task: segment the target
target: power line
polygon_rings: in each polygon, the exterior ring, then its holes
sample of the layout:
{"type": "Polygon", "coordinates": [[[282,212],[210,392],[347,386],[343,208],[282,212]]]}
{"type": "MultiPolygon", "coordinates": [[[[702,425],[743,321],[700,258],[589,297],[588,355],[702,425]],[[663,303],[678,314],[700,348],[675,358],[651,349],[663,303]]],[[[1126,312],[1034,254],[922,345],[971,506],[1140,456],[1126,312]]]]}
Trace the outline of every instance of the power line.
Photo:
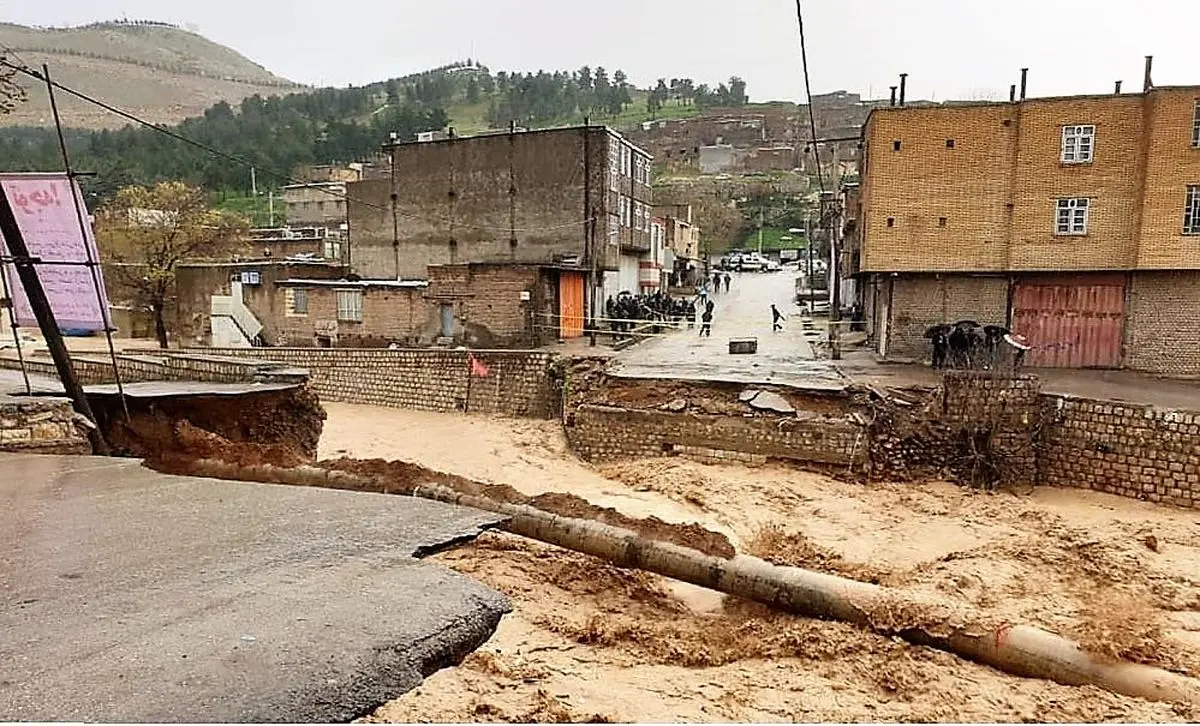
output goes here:
{"type": "MultiPolygon", "coordinates": [[[[374,204],[324,187],[314,186],[274,169],[263,167],[243,157],[226,152],[176,132],[165,126],[153,123],[82,92],[54,81],[48,81],[42,73],[26,65],[16,65],[0,56],[0,66],[6,67],[45,83],[50,83],[56,88],[83,101],[94,105],[142,127],[153,130],[175,140],[248,169],[261,169],[276,179],[291,184],[302,185],[337,199],[358,204],[382,212],[392,212],[391,207],[374,204]]],[[[552,226],[528,228],[502,227],[476,225],[445,217],[423,217],[396,211],[398,216],[417,221],[451,223],[461,227],[486,231],[517,232],[533,232],[553,230],[588,224],[592,218],[552,226]]]]}
{"type": "MultiPolygon", "coordinates": [[[[810,127],[811,139],[816,140],[818,138],[813,107],[808,63],[807,58],[805,32],[801,4],[801,0],[796,0],[796,11],[799,27],[799,34],[806,99],[810,127]]],[[[823,175],[820,164],[819,147],[814,143],[812,147],[816,161],[816,170],[819,189],[823,195],[825,189],[823,175]]]]}

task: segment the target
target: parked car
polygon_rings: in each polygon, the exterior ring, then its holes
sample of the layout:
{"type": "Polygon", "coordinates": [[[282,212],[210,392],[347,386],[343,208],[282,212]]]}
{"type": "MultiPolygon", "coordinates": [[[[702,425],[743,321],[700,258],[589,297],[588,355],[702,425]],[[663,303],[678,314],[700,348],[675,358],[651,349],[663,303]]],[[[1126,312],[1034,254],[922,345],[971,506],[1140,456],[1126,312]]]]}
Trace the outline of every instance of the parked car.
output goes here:
{"type": "Polygon", "coordinates": [[[767,261],[756,254],[752,253],[743,256],[738,260],[736,269],[742,272],[757,272],[763,270],[767,261]]]}
{"type": "Polygon", "coordinates": [[[763,271],[768,272],[777,272],[783,270],[781,263],[774,260],[767,259],[765,267],[763,271]]]}

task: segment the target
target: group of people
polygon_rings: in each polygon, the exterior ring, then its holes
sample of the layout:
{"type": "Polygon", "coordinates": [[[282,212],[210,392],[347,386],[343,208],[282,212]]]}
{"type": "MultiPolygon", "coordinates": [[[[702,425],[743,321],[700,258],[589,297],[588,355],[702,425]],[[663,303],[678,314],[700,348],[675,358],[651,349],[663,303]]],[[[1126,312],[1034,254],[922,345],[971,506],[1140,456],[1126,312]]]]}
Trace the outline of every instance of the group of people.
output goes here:
{"type": "Polygon", "coordinates": [[[718,271],[713,273],[712,282],[712,289],[715,295],[716,294],[721,292],[722,284],[723,282],[725,292],[729,292],[731,284],[731,276],[727,273],[722,273],[718,271]]]}
{"type": "Polygon", "coordinates": [[[940,324],[929,327],[923,336],[932,342],[932,368],[937,369],[949,368],[960,369],[995,369],[1004,362],[1006,352],[1011,351],[1012,357],[1011,363],[1014,368],[1020,368],[1023,363],[1025,353],[1030,349],[1024,338],[999,325],[982,325],[972,320],[963,320],[952,324],[940,324]]]}
{"type": "Polygon", "coordinates": [[[605,306],[605,314],[614,337],[620,339],[637,325],[646,322],[665,322],[674,324],[684,320],[695,322],[697,309],[695,302],[680,298],[676,298],[660,291],[649,295],[620,294],[616,298],[608,296],[605,306]]]}

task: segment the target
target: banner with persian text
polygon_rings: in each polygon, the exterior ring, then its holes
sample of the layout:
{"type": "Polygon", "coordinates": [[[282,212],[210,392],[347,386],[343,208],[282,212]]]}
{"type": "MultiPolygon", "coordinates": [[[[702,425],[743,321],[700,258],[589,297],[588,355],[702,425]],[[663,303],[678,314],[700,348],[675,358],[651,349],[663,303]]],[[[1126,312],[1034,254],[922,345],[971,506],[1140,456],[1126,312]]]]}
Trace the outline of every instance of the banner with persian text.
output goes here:
{"type": "MultiPolygon", "coordinates": [[[[86,263],[99,257],[94,235],[79,186],[64,173],[50,174],[0,173],[0,190],[9,200],[30,255],[41,260],[35,267],[60,330],[102,331],[109,327],[108,297],[99,265],[94,272],[86,263]],[[75,203],[84,215],[81,225],[75,203]]],[[[37,322],[13,263],[5,262],[3,270],[13,302],[17,326],[36,327],[37,322]]],[[[5,258],[12,255],[6,243],[2,249],[5,258]]]]}

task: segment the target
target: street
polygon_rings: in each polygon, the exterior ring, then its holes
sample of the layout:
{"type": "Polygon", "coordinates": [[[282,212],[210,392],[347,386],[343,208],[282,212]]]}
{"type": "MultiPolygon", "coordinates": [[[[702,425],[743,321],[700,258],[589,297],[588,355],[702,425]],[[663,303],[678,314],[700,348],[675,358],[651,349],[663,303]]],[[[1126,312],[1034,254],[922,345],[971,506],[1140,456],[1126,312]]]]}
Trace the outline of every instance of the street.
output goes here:
{"type": "Polygon", "coordinates": [[[816,335],[805,336],[802,321],[805,312],[794,301],[796,270],[786,269],[771,273],[731,273],[730,291],[711,295],[715,305],[711,337],[700,337],[698,321],[695,328],[672,331],[638,344],[616,355],[610,370],[615,376],[635,378],[664,378],[786,385],[811,389],[843,389],[845,380],[828,361],[818,360],[811,341],[820,338],[816,335]],[[758,352],[752,355],[731,355],[728,350],[730,338],[757,338],[758,352]],[[772,303],[786,316],[782,331],[772,332],[772,303]]]}

